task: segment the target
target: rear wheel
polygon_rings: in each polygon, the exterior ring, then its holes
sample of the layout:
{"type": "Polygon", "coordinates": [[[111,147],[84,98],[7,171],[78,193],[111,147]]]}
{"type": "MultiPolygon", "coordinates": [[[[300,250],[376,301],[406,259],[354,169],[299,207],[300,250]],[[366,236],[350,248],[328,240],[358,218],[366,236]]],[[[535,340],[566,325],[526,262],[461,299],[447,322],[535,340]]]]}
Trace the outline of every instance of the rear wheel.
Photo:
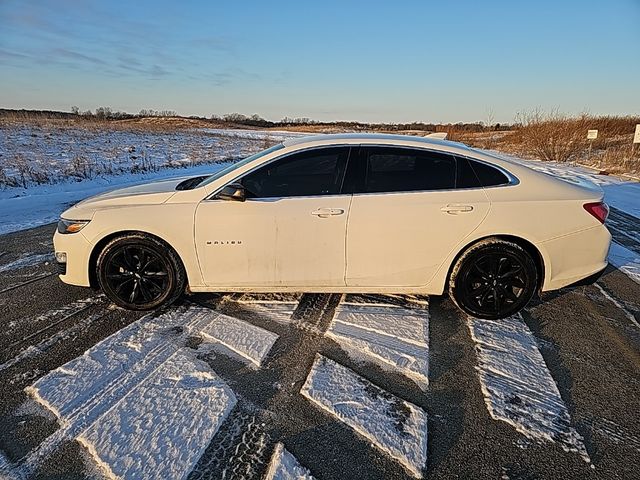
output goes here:
{"type": "Polygon", "coordinates": [[[97,259],[97,277],[102,290],[111,301],[124,308],[135,310],[150,310],[173,303],[184,291],[186,283],[186,276],[180,260],[172,249],[153,237],[142,234],[128,234],[111,240],[104,248],[97,259]]]}
{"type": "Polygon", "coordinates": [[[537,268],[529,253],[517,244],[509,241],[498,239],[486,239],[472,246],[456,261],[450,277],[449,286],[450,295],[458,307],[468,314],[479,318],[492,319],[500,319],[513,315],[526,306],[535,292],[537,284],[537,268]]]}

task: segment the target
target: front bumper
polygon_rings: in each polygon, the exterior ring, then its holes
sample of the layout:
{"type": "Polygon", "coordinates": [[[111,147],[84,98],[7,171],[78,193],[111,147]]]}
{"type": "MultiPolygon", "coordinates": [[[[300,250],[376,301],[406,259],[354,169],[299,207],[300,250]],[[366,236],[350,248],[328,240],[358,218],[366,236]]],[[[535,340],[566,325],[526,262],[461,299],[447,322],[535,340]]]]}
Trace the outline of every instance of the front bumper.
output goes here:
{"type": "Polygon", "coordinates": [[[57,273],[62,276],[62,275],[66,275],[67,269],[67,265],[66,261],[64,262],[56,262],[57,269],[57,273]]]}
{"type": "Polygon", "coordinates": [[[58,263],[58,268],[59,278],[65,283],[78,286],[90,286],[89,271],[89,262],[92,246],[88,240],[83,236],[81,232],[70,234],[61,234],[56,231],[53,238],[55,252],[62,252],[66,253],[66,263],[58,263]]]}

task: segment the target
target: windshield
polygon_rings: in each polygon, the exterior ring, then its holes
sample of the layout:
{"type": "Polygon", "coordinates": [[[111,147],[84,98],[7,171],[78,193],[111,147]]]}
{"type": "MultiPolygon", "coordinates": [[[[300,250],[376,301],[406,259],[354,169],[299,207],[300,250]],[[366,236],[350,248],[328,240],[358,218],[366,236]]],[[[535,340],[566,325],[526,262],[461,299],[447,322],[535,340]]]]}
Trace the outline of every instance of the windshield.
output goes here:
{"type": "Polygon", "coordinates": [[[281,143],[269,148],[265,150],[261,151],[242,160],[232,164],[216,173],[208,177],[201,182],[198,186],[199,187],[209,184],[214,181],[235,170],[259,158],[281,149],[285,146],[281,143]]]}

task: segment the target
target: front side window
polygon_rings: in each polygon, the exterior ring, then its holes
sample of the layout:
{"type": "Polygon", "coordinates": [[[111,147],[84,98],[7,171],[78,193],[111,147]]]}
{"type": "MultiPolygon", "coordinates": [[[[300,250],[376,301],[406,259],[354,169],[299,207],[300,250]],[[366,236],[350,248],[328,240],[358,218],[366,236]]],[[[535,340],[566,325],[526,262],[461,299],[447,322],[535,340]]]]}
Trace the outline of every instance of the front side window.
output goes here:
{"type": "Polygon", "coordinates": [[[367,147],[362,150],[361,167],[364,171],[363,176],[356,187],[356,193],[406,192],[451,189],[455,188],[456,170],[455,158],[447,154],[407,148],[381,147],[367,147]]]}
{"type": "Polygon", "coordinates": [[[278,150],[285,148],[283,144],[280,143],[250,156],[238,162],[232,164],[218,172],[206,178],[202,181],[190,187],[192,188],[199,187],[209,184],[235,170],[249,163],[278,150]]]}
{"type": "Polygon", "coordinates": [[[332,147],[328,148],[320,148],[292,154],[272,162],[244,176],[240,181],[246,190],[247,198],[271,198],[305,196],[335,195],[340,193],[349,151],[349,147],[332,147]]]}

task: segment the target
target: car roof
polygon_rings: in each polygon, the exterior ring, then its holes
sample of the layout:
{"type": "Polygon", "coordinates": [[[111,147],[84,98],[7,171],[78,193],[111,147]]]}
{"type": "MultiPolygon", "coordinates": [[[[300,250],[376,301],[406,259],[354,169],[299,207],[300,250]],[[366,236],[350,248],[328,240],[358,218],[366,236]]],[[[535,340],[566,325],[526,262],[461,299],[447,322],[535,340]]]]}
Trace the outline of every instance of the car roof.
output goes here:
{"type": "Polygon", "coordinates": [[[322,134],[291,138],[284,141],[283,143],[285,147],[301,146],[308,144],[346,144],[375,143],[395,145],[417,145],[425,147],[438,148],[454,147],[458,149],[471,150],[468,146],[462,143],[455,142],[434,138],[405,135],[373,133],[345,133],[343,134],[322,134]]]}

